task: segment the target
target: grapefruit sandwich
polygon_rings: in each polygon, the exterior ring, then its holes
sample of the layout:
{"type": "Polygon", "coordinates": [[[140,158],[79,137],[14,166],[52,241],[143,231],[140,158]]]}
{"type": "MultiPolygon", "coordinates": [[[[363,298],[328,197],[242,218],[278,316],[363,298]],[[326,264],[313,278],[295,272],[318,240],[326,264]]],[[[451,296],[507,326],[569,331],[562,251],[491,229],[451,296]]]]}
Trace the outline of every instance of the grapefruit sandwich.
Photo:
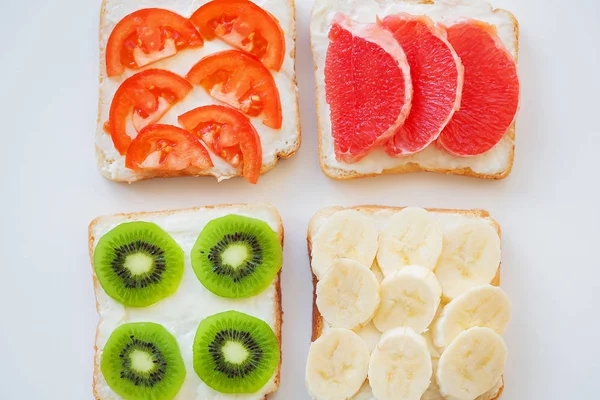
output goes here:
{"type": "Polygon", "coordinates": [[[336,179],[349,179],[380,174],[429,171],[498,179],[506,177],[511,172],[514,156],[515,122],[519,107],[520,86],[517,71],[518,39],[518,23],[510,12],[494,9],[483,0],[316,0],[312,13],[310,30],[315,68],[320,165],[325,174],[336,179]]]}

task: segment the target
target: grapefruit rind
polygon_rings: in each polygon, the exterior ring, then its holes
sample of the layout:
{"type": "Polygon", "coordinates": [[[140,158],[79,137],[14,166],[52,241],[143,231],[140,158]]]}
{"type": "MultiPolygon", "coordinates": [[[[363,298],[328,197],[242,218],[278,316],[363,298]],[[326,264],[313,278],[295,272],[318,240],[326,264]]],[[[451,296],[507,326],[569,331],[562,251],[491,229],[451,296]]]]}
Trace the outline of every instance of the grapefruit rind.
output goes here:
{"type": "Polygon", "coordinates": [[[445,29],[439,24],[435,24],[431,18],[425,15],[413,15],[405,13],[400,13],[386,17],[378,22],[391,32],[399,43],[404,48],[411,70],[411,75],[413,83],[413,98],[411,112],[404,123],[386,143],[385,148],[387,154],[394,157],[407,156],[420,152],[426,148],[437,139],[446,125],[460,106],[464,76],[464,69],[460,58],[447,40],[445,29]],[[444,85],[432,86],[433,81],[431,68],[437,68],[439,73],[450,77],[451,81],[444,85]],[[419,73],[427,58],[431,60],[429,70],[419,73]],[[412,39],[404,35],[407,29],[413,34],[412,39]],[[451,103],[447,101],[442,104],[440,96],[446,96],[451,103]],[[442,70],[438,68],[443,68],[442,59],[446,59],[447,67],[442,70]],[[435,112],[442,113],[436,117],[432,108],[436,108],[435,112]],[[417,42],[419,46],[411,46],[417,42]],[[448,83],[452,89],[448,88],[448,83]]]}
{"type": "MultiPolygon", "coordinates": [[[[496,27],[481,21],[469,19],[447,27],[450,34],[456,29],[463,29],[461,33],[457,35],[457,39],[465,40],[465,29],[469,29],[471,34],[485,33],[480,39],[489,41],[487,57],[495,57],[494,61],[499,65],[495,66],[493,62],[479,62],[470,58],[469,52],[476,42],[470,39],[466,46],[455,41],[453,46],[465,64],[465,79],[461,109],[457,111],[437,140],[437,144],[451,155],[458,157],[473,157],[486,153],[498,144],[514,125],[520,106],[520,85],[515,57],[508,51],[497,34],[496,27]],[[481,68],[494,68],[486,71],[491,78],[483,82],[481,68]],[[497,80],[505,76],[505,82],[501,84],[497,80]],[[476,73],[472,73],[474,65],[479,68],[476,73]],[[478,32],[474,31],[474,27],[478,28],[478,32]]],[[[484,54],[478,50],[477,55],[484,54]]]]}
{"type": "MultiPolygon", "coordinates": [[[[350,62],[358,64],[359,58],[354,58],[355,37],[374,44],[383,50],[387,56],[391,57],[403,79],[403,95],[386,104],[379,104],[375,107],[363,105],[360,101],[356,101],[357,93],[365,98],[364,93],[350,89],[354,97],[343,104],[339,104],[334,97],[339,94],[334,90],[339,88],[339,82],[334,82],[339,79],[337,72],[329,69],[329,62],[325,65],[326,98],[331,110],[332,133],[334,140],[334,149],[336,157],[340,162],[353,163],[358,162],[368,154],[370,150],[387,141],[404,122],[410,113],[413,90],[410,74],[410,68],[403,49],[388,31],[375,23],[365,24],[357,23],[339,12],[332,20],[330,32],[330,40],[334,32],[337,36],[338,27],[352,36],[350,62]],[[401,104],[397,117],[391,123],[380,130],[372,128],[372,122],[381,120],[381,113],[401,104]],[[372,115],[377,114],[373,119],[363,118],[367,112],[372,115]],[[344,113],[346,118],[338,118],[339,113],[344,113]],[[328,82],[333,82],[328,85],[332,90],[327,90],[328,82]],[[346,128],[344,133],[341,128],[346,128]],[[353,104],[349,106],[351,100],[353,104]]],[[[326,56],[338,56],[350,49],[334,49],[332,40],[326,56]]],[[[368,73],[365,71],[355,71],[350,67],[352,77],[368,73]]],[[[347,91],[347,86],[345,81],[343,85],[347,91]]],[[[348,93],[341,93],[347,97],[348,93]]],[[[385,92],[384,88],[379,92],[385,92]]]]}

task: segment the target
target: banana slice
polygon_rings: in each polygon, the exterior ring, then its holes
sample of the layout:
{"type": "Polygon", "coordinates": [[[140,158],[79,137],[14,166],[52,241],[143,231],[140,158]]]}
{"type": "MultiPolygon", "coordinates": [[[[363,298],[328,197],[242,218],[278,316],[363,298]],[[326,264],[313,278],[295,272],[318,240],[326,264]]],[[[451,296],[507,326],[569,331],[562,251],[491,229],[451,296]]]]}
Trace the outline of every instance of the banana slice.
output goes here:
{"type": "MultiPolygon", "coordinates": [[[[424,332],[423,331],[422,335],[425,339],[427,343],[430,354],[432,358],[432,360],[436,360],[436,361],[440,358],[441,354],[440,348],[439,350],[434,343],[433,338],[432,330],[428,330],[424,332]]],[[[434,368],[435,370],[435,365],[434,368]]]]}
{"type": "Polygon", "coordinates": [[[500,263],[500,239],[495,229],[490,225],[480,220],[474,220],[461,225],[444,235],[443,250],[435,269],[435,273],[442,287],[444,296],[451,300],[473,287],[478,285],[490,283],[495,276],[500,263]]]}
{"type": "Polygon", "coordinates": [[[460,333],[450,344],[442,354],[438,364],[436,376],[441,395],[450,400],[472,400],[485,393],[494,387],[502,375],[507,357],[507,349],[501,336],[489,328],[474,327],[460,333]]]}
{"type": "Polygon", "coordinates": [[[445,306],[433,329],[434,342],[436,346],[444,348],[450,344],[462,331],[474,327],[486,327],[494,330],[497,334],[502,335],[505,331],[511,316],[511,306],[509,298],[501,288],[490,285],[482,285],[470,289],[445,306]]]}
{"type": "Polygon", "coordinates": [[[421,208],[408,207],[393,215],[385,229],[381,233],[379,241],[379,250],[376,258],[385,277],[406,266],[416,264],[433,270],[442,251],[443,233],[441,228],[430,213],[421,208]]]}
{"type": "Polygon", "coordinates": [[[353,331],[360,336],[366,344],[371,353],[376,347],[381,337],[381,333],[375,326],[371,321],[369,323],[362,327],[353,331]]]}
{"type": "Polygon", "coordinates": [[[372,318],[380,302],[379,283],[371,270],[358,262],[350,259],[334,259],[332,268],[318,281],[316,288],[316,303],[319,311],[327,323],[333,327],[351,329],[366,325],[372,318]]]}
{"type": "Polygon", "coordinates": [[[380,285],[384,278],[383,274],[376,260],[375,259],[371,267],[371,270],[375,275],[379,283],[380,283],[380,285]]]}
{"type": "Polygon", "coordinates": [[[365,382],[361,388],[356,395],[351,398],[351,400],[376,400],[372,393],[372,391],[368,381],[365,381],[365,382]]]}
{"type": "Polygon", "coordinates": [[[331,216],[316,233],[312,239],[312,269],[318,280],[331,268],[334,258],[348,258],[359,262],[364,265],[371,266],[376,255],[378,246],[378,232],[372,220],[355,210],[342,210],[331,216]]]}
{"type": "Polygon", "coordinates": [[[441,299],[442,289],[433,272],[425,267],[417,266],[407,266],[387,277],[382,281],[380,293],[381,302],[373,318],[373,322],[379,331],[384,332],[390,329],[402,326],[411,328],[420,333],[426,330],[434,318],[441,299]]]}
{"type": "Polygon", "coordinates": [[[384,333],[372,354],[369,364],[368,378],[374,395],[378,400],[419,400],[429,386],[432,375],[432,363],[426,340],[420,335],[410,328],[395,328],[384,333]]]}
{"type": "Polygon", "coordinates": [[[306,385],[311,399],[326,400],[346,400],[358,392],[367,376],[370,353],[364,341],[355,333],[347,329],[331,328],[311,344],[308,355],[306,370],[306,385]]]}

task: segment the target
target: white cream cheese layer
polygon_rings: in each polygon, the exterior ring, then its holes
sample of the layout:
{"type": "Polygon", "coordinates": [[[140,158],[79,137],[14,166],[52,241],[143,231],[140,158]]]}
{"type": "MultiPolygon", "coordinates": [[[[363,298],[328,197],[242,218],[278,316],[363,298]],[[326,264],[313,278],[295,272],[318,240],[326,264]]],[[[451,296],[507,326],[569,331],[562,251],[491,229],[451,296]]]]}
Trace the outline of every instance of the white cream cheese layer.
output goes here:
{"type": "MultiPolygon", "coordinates": [[[[100,28],[100,82],[99,115],[96,136],[96,146],[99,157],[102,153],[106,161],[100,164],[102,174],[114,180],[135,180],[135,172],[125,167],[124,163],[125,159],[115,148],[111,138],[103,129],[103,124],[107,121],[113,96],[120,85],[125,79],[144,69],[158,68],[169,70],[183,76],[203,57],[221,51],[234,48],[217,39],[205,42],[203,47],[196,49],[186,49],[169,58],[149,65],[139,70],[127,70],[121,77],[106,78],[105,49],[109,37],[115,25],[125,16],[139,9],[154,7],[167,9],[187,17],[209,0],[106,0],[106,5],[100,28]]],[[[279,72],[271,71],[277,84],[281,101],[283,119],[282,128],[277,130],[264,126],[261,118],[253,118],[252,123],[261,138],[263,157],[263,166],[273,163],[278,153],[286,152],[299,139],[300,131],[298,120],[299,111],[297,106],[294,58],[295,48],[295,20],[292,0],[254,0],[252,1],[275,16],[284,32],[286,45],[286,50],[283,65],[279,72]]],[[[211,98],[201,87],[194,87],[187,97],[176,104],[159,122],[178,126],[177,117],[187,111],[203,105],[223,104],[211,98]]],[[[220,180],[227,179],[237,175],[235,169],[217,156],[211,153],[211,158],[215,166],[209,172],[220,180]]]]}
{"type": "MultiPolygon", "coordinates": [[[[204,318],[223,311],[234,310],[248,314],[263,320],[275,329],[278,309],[276,307],[276,279],[264,293],[245,299],[226,299],[215,295],[204,287],[195,275],[191,265],[190,252],[200,232],[209,221],[228,214],[242,215],[263,220],[274,230],[281,235],[280,219],[273,207],[266,205],[243,207],[203,208],[195,210],[177,211],[167,215],[151,213],[137,217],[117,216],[102,217],[94,226],[92,232],[95,238],[94,247],[103,235],[123,222],[144,221],[155,223],[168,233],[177,242],[184,252],[185,267],[183,276],[180,286],[174,294],[149,307],[141,308],[125,307],[111,298],[98,286],[96,293],[100,318],[96,343],[100,356],[109,336],[119,325],[132,322],[154,322],[163,325],[176,339],[180,347],[186,370],[185,381],[175,400],[260,400],[268,393],[275,389],[275,375],[259,392],[248,395],[235,395],[219,393],[205,385],[196,374],[193,368],[192,345],[198,325],[204,318]]],[[[101,400],[122,400],[119,396],[109,387],[100,370],[95,388],[101,400]]]]}
{"type": "Polygon", "coordinates": [[[407,157],[398,158],[389,156],[381,148],[375,149],[359,162],[351,164],[337,161],[335,156],[329,106],[325,100],[325,82],[324,71],[326,54],[329,43],[328,34],[333,16],[338,12],[342,12],[357,22],[370,23],[376,21],[376,17],[382,17],[399,13],[407,13],[415,15],[429,15],[434,21],[450,25],[466,18],[479,20],[495,25],[499,36],[507,49],[516,57],[517,53],[517,37],[515,33],[516,28],[511,14],[504,11],[495,12],[485,0],[431,0],[427,2],[432,4],[420,4],[418,0],[316,0],[312,14],[310,30],[313,53],[316,68],[315,75],[317,91],[318,122],[321,133],[321,149],[325,164],[330,168],[362,174],[379,173],[385,170],[396,168],[410,164],[417,164],[426,169],[448,169],[471,168],[474,172],[484,174],[497,174],[506,170],[512,153],[513,140],[506,134],[495,147],[480,156],[464,158],[452,156],[433,144],[421,152],[407,157]]]}
{"type": "MultiPolygon", "coordinates": [[[[430,212],[442,228],[443,232],[447,232],[451,231],[457,227],[474,219],[478,219],[488,223],[495,228],[494,223],[491,218],[483,218],[471,215],[452,213],[430,212]]],[[[441,350],[435,347],[428,331],[422,334],[427,340],[432,358],[432,362],[434,369],[432,376],[432,383],[430,387],[422,397],[421,400],[445,400],[441,395],[435,381],[435,370],[437,367],[437,362],[441,354],[441,350]]],[[[373,220],[378,230],[381,231],[388,223],[392,215],[399,211],[391,209],[383,209],[375,212],[362,210],[358,211],[373,220]]],[[[371,352],[377,345],[382,333],[376,329],[372,322],[355,332],[364,339],[371,352]]],[[[376,400],[373,394],[368,379],[359,391],[351,400],[376,400]]],[[[324,212],[319,214],[313,222],[310,236],[314,237],[318,230],[328,218],[337,211],[331,210],[331,212],[324,212]]],[[[477,400],[489,400],[494,398],[502,386],[502,380],[501,378],[491,390],[475,399],[477,400]]],[[[322,319],[323,332],[330,328],[326,321],[322,319]]],[[[441,312],[443,305],[441,305],[437,313],[441,312]]]]}

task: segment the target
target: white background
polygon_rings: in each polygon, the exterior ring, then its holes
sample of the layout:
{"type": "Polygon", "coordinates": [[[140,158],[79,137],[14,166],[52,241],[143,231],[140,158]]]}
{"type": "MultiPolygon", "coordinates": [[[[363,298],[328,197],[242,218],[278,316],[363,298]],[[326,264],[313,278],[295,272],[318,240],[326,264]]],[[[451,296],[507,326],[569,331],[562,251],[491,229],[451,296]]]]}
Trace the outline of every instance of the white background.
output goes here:
{"type": "Polygon", "coordinates": [[[308,35],[309,11],[313,0],[297,0],[298,43],[297,64],[304,145],[296,156],[281,163],[254,187],[237,178],[220,184],[210,178],[188,178],[148,181],[131,185],[113,183],[100,176],[94,158],[98,63],[97,35],[100,0],[0,0],[0,79],[1,151],[0,230],[0,399],[91,400],[93,342],[97,322],[87,245],[87,224],[99,214],[167,209],[219,203],[271,201],[281,212],[286,230],[283,281],[284,329],[282,386],[274,399],[308,399],[304,385],[304,365],[310,339],[312,290],[305,239],[308,220],[318,209],[332,205],[374,204],[486,209],[500,222],[503,232],[502,285],[512,299],[515,314],[506,337],[510,353],[506,374],[505,400],[594,399],[600,394],[600,259],[600,190],[597,170],[600,164],[600,59],[600,4],[595,0],[495,0],[493,5],[514,11],[521,25],[520,71],[522,84],[522,106],[517,125],[517,150],[514,171],[505,181],[490,181],[422,173],[337,182],[326,178],[318,168],[313,71],[308,35]]]}

